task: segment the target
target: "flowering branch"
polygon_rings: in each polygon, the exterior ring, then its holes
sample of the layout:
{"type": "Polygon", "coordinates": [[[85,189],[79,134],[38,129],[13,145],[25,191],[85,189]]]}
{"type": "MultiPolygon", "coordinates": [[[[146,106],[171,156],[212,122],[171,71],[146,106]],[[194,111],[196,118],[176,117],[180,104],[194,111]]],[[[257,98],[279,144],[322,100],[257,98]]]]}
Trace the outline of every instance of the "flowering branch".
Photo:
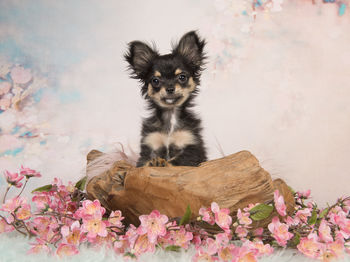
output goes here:
{"type": "Polygon", "coordinates": [[[276,189],[273,201],[262,204],[255,203],[237,211],[237,215],[233,216],[228,209],[220,208],[218,204],[213,202],[210,207],[202,207],[199,211],[199,215],[196,221],[190,221],[193,213],[188,205],[183,218],[169,218],[156,210],[147,215],[140,215],[140,226],[126,225],[122,222],[124,218],[119,210],[108,213],[98,200],[91,201],[86,199],[86,195],[82,192],[86,179],[74,184],[63,185],[59,179],[55,179],[51,184],[41,187],[33,191],[32,202],[36,205],[36,209],[33,213],[30,205],[21,195],[29,179],[40,174],[34,170],[22,166],[19,174],[5,171],[5,176],[9,185],[6,190],[3,204],[0,209],[8,216],[0,215],[0,233],[16,230],[24,236],[35,237],[30,253],[45,252],[59,256],[73,255],[79,253],[79,247],[85,243],[96,246],[106,244],[117,253],[132,258],[136,258],[147,252],[153,252],[158,248],[173,251],[188,249],[190,245],[194,245],[197,251],[192,261],[198,261],[203,259],[229,261],[247,260],[256,261],[260,256],[272,254],[275,247],[284,247],[295,248],[308,257],[317,258],[328,262],[330,258],[339,258],[343,256],[344,251],[350,253],[350,197],[338,199],[336,203],[324,209],[319,209],[316,204],[310,200],[310,191],[294,193],[296,207],[293,214],[287,214],[283,197],[276,189]],[[272,216],[276,214],[266,228],[253,228],[253,222],[258,222],[272,216]],[[6,195],[12,186],[22,188],[19,194],[13,198],[6,201],[6,195]],[[24,185],[19,181],[26,177],[24,185]],[[236,241],[240,241],[242,245],[235,245],[236,241]]]}

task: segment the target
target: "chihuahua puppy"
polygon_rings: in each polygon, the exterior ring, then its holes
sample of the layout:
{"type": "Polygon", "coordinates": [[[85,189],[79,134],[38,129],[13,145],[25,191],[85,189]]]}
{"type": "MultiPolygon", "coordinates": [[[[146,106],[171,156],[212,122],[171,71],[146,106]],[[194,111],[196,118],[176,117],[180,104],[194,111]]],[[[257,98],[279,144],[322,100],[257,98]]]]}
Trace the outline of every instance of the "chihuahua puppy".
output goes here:
{"type": "Polygon", "coordinates": [[[201,134],[201,120],[190,110],[193,105],[193,99],[197,95],[201,72],[203,68],[205,57],[203,50],[206,42],[198,36],[196,32],[192,31],[184,35],[174,47],[170,54],[160,55],[156,49],[140,41],[134,41],[128,44],[128,52],[124,55],[131,71],[131,77],[137,79],[142,83],[141,92],[143,97],[147,100],[149,108],[151,111],[151,116],[143,120],[141,135],[141,145],[140,158],[138,159],[137,166],[166,166],[170,165],[183,166],[196,166],[207,160],[206,152],[201,134]]]}

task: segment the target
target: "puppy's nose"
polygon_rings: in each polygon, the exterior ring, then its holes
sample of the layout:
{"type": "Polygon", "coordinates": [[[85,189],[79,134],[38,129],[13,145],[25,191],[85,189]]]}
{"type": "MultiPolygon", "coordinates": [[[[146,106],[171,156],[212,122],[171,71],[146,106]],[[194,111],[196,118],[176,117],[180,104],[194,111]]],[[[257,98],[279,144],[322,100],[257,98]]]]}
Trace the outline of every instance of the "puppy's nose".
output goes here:
{"type": "Polygon", "coordinates": [[[174,93],[175,89],[174,87],[167,87],[166,89],[167,93],[172,94],[174,93]]]}

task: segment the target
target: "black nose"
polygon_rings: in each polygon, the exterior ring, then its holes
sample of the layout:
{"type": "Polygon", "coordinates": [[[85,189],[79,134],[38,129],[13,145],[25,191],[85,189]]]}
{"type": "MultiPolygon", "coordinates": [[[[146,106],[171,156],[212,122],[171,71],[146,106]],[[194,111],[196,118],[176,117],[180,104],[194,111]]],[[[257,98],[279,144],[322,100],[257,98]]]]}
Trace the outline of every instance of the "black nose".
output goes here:
{"type": "Polygon", "coordinates": [[[174,87],[167,87],[166,89],[167,93],[172,94],[174,93],[175,89],[174,87]]]}

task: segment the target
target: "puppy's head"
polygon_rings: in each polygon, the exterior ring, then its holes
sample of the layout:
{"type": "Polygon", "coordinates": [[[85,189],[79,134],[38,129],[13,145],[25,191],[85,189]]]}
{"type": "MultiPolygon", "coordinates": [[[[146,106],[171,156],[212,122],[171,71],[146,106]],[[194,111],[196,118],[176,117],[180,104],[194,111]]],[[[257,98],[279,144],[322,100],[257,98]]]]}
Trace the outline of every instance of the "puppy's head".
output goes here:
{"type": "Polygon", "coordinates": [[[130,43],[128,52],[124,55],[129,65],[132,77],[140,80],[143,84],[142,93],[146,98],[163,108],[174,108],[182,105],[197,93],[197,87],[200,81],[200,75],[203,68],[205,56],[203,50],[206,41],[200,39],[196,32],[192,31],[183,36],[177,44],[173,46],[172,53],[165,55],[160,55],[156,49],[142,42],[136,41],[130,43]]]}

